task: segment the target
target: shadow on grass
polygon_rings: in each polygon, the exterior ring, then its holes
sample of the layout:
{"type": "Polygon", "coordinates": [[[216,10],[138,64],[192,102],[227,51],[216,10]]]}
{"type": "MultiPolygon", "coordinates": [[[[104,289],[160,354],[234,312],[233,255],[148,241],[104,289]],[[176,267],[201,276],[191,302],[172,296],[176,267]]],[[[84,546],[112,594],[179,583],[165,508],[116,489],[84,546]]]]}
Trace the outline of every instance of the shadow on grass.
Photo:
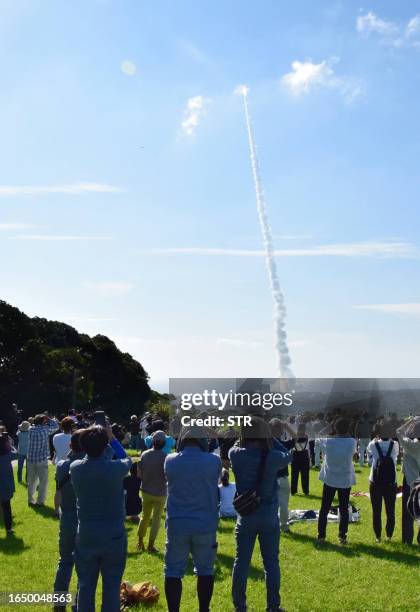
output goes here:
{"type": "Polygon", "coordinates": [[[287,537],[294,540],[311,543],[319,550],[338,553],[348,557],[358,557],[364,554],[369,555],[375,558],[390,561],[397,563],[402,563],[409,566],[419,566],[419,555],[415,552],[412,554],[399,550],[395,550],[395,544],[376,545],[372,545],[361,543],[354,544],[350,543],[344,546],[330,542],[318,543],[317,538],[306,534],[302,534],[294,532],[290,532],[287,537]]]}
{"type": "Polygon", "coordinates": [[[15,534],[9,534],[4,538],[0,540],[0,550],[3,554],[8,555],[17,555],[22,553],[30,547],[26,546],[22,538],[16,537],[15,534]]]}
{"type": "Polygon", "coordinates": [[[51,518],[57,520],[57,524],[58,523],[58,519],[53,508],[46,506],[40,506],[34,505],[29,507],[36,512],[38,514],[45,518],[51,518]]]}
{"type": "MultiPolygon", "coordinates": [[[[222,566],[229,569],[230,574],[232,572],[234,561],[234,557],[230,555],[220,552],[218,552],[217,557],[217,563],[215,576],[217,581],[218,575],[217,566],[222,566]]],[[[264,579],[265,575],[263,570],[250,565],[248,573],[248,578],[253,579],[264,579]]]]}

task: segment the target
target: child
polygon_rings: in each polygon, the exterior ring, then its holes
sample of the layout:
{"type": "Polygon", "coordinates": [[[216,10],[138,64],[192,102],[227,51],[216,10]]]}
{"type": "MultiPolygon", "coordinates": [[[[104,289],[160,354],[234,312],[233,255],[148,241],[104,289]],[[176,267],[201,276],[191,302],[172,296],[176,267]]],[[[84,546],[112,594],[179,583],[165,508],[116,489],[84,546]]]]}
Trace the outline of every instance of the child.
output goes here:
{"type": "Polygon", "coordinates": [[[142,510],[142,502],[140,496],[140,488],[141,482],[137,472],[137,463],[132,463],[130,470],[130,475],[124,479],[124,487],[126,495],[125,499],[126,509],[126,515],[128,519],[134,522],[139,522],[139,515],[142,510]]]}

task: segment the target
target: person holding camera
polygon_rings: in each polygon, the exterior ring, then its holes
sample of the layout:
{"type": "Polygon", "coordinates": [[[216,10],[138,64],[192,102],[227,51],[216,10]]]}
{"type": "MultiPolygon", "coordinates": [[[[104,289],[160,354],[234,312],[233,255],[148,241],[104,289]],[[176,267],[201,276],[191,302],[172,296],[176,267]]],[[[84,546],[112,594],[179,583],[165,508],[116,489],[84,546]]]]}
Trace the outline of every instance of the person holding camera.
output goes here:
{"type": "Polygon", "coordinates": [[[34,417],[33,426],[29,428],[27,459],[27,477],[28,499],[28,505],[33,506],[41,506],[45,504],[48,484],[48,459],[50,451],[49,441],[49,437],[59,429],[59,424],[56,419],[52,419],[44,414],[39,414],[34,417]],[[37,499],[34,498],[37,491],[37,499]]]}
{"type": "Polygon", "coordinates": [[[279,548],[280,536],[280,527],[278,515],[278,472],[291,462],[291,455],[278,440],[273,438],[270,428],[261,417],[252,416],[251,425],[242,427],[239,442],[229,450],[229,457],[235,478],[237,492],[235,508],[239,512],[235,531],[236,541],[236,553],[232,577],[232,596],[236,612],[246,612],[246,590],[249,568],[255,543],[258,536],[266,576],[267,604],[266,609],[270,612],[281,612],[279,548]],[[239,507],[237,503],[241,498],[245,507],[239,507]]]}
{"type": "Polygon", "coordinates": [[[131,462],[120,443],[115,439],[111,428],[94,425],[84,430],[80,437],[81,447],[86,455],[83,459],[72,462],[70,466],[70,476],[77,502],[78,528],[75,545],[75,561],[78,578],[78,609],[84,612],[95,612],[95,597],[99,573],[102,577],[102,612],[117,612],[120,608],[120,586],[126,562],[127,550],[127,537],[125,529],[125,502],[123,481],[130,471],[131,462]],[[109,453],[109,443],[113,451],[109,453]]]}

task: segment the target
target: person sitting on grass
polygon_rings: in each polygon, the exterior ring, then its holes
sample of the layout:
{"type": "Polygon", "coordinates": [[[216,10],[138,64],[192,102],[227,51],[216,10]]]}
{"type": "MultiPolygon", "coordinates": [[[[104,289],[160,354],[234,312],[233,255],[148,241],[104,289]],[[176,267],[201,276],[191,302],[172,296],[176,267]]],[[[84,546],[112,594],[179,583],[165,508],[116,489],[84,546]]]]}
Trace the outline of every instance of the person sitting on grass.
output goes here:
{"type": "Polygon", "coordinates": [[[137,463],[132,463],[130,470],[130,474],[124,479],[125,503],[127,519],[137,523],[139,522],[139,515],[142,510],[142,503],[140,495],[141,480],[138,475],[138,467],[137,463]]]}
{"type": "MultiPolygon", "coordinates": [[[[70,452],[67,458],[58,462],[56,468],[56,486],[57,490],[60,494],[60,515],[59,538],[59,559],[54,584],[54,592],[68,592],[74,564],[74,556],[76,535],[78,522],[77,517],[76,498],[69,474],[72,462],[83,458],[85,453],[81,445],[81,436],[84,430],[81,429],[74,432],[71,437],[70,444],[70,452]]],[[[65,611],[64,607],[56,606],[53,610],[57,612],[65,611]]]]}
{"type": "Polygon", "coordinates": [[[12,447],[8,433],[4,430],[0,435],[0,502],[3,514],[4,525],[7,534],[13,534],[12,522],[11,500],[15,492],[14,473],[13,475],[12,461],[16,459],[18,455],[14,448],[12,447]]]}
{"type": "Polygon", "coordinates": [[[370,483],[370,498],[373,516],[373,527],[377,542],[381,542],[382,520],[381,522],[382,504],[384,500],[386,515],[386,529],[387,541],[391,541],[395,526],[395,510],[397,490],[397,482],[396,465],[399,452],[399,444],[392,439],[393,428],[385,421],[381,426],[381,430],[380,435],[368,444],[367,449],[368,463],[371,467],[369,479],[370,483]]]}
{"type": "Polygon", "coordinates": [[[153,440],[153,448],[143,452],[138,463],[138,475],[141,480],[142,502],[143,509],[141,518],[138,529],[138,550],[143,551],[145,550],[144,540],[152,518],[150,529],[147,551],[153,553],[158,552],[154,545],[160,529],[162,514],[164,510],[166,500],[167,490],[164,468],[166,454],[162,451],[165,444],[166,437],[164,431],[155,431],[152,436],[153,440]]]}
{"type": "Polygon", "coordinates": [[[220,506],[219,516],[222,518],[236,518],[237,514],[235,509],[233,505],[233,500],[235,496],[236,492],[236,485],[229,482],[229,470],[223,468],[219,486],[220,506]]]}
{"type": "Polygon", "coordinates": [[[169,612],[179,612],[182,592],[182,579],[185,573],[190,552],[193,558],[194,570],[197,577],[198,612],[208,612],[214,585],[214,567],[217,551],[217,533],[219,506],[218,483],[221,471],[221,462],[218,456],[209,452],[209,443],[206,430],[197,426],[182,428],[178,442],[178,452],[167,455],[165,463],[165,472],[168,484],[167,518],[166,522],[167,536],[164,571],[165,575],[165,593],[169,612]]]}
{"type": "Polygon", "coordinates": [[[75,547],[75,562],[78,579],[78,611],[83,612],[95,612],[95,597],[99,573],[102,577],[102,612],[117,612],[120,608],[120,586],[127,558],[127,537],[125,529],[125,511],[123,481],[129,472],[131,465],[131,459],[127,457],[124,449],[114,437],[111,427],[92,426],[84,430],[80,437],[82,447],[87,456],[82,459],[72,462],[70,466],[70,476],[77,502],[78,526],[75,547]],[[111,460],[108,456],[108,447],[110,443],[117,458],[111,460]]]}
{"type": "Polygon", "coordinates": [[[353,461],[353,456],[356,450],[356,440],[349,435],[349,420],[340,417],[334,424],[334,436],[325,438],[318,438],[323,457],[323,461],[319,478],[324,483],[323,487],[322,502],[318,520],[318,539],[320,543],[325,541],[328,514],[330,510],[335,494],[338,494],[340,516],[339,525],[339,542],[344,545],[347,541],[347,534],[349,519],[349,502],[351,487],[356,482],[353,461]]]}
{"type": "Polygon", "coordinates": [[[291,460],[290,454],[280,442],[273,438],[269,427],[260,417],[252,416],[251,425],[242,427],[239,442],[228,452],[235,478],[238,495],[244,495],[253,490],[260,499],[258,507],[250,514],[242,516],[238,514],[235,532],[236,540],[236,553],[232,577],[232,597],[236,612],[247,612],[246,591],[248,574],[255,542],[258,537],[266,580],[266,610],[270,612],[281,612],[280,591],[280,571],[279,556],[280,528],[278,516],[277,477],[278,471],[287,466],[291,460]]]}

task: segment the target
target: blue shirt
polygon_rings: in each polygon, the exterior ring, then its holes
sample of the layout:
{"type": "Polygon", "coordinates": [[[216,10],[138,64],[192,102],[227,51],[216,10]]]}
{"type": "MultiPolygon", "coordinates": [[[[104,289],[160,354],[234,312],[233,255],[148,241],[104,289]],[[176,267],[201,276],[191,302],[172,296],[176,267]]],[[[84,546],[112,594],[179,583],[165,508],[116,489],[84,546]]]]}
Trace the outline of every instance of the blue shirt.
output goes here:
{"type": "Polygon", "coordinates": [[[167,513],[166,522],[168,533],[185,534],[208,533],[217,531],[219,504],[218,483],[221,472],[221,462],[219,456],[203,451],[200,447],[188,446],[180,452],[167,455],[164,468],[168,485],[167,513]]]}
{"type": "Polygon", "coordinates": [[[97,458],[86,457],[81,460],[74,461],[70,467],[70,474],[77,501],[77,513],[80,526],[89,525],[104,528],[111,523],[113,527],[123,527],[125,518],[125,505],[123,481],[129,472],[131,464],[131,458],[111,460],[104,454],[97,458]]]}
{"type": "Polygon", "coordinates": [[[60,487],[60,495],[61,499],[60,503],[61,515],[61,522],[73,523],[77,523],[77,517],[76,498],[69,474],[71,463],[84,457],[84,453],[76,453],[70,452],[68,458],[58,462],[56,468],[56,481],[58,485],[63,484],[60,487]]]}
{"type": "MultiPolygon", "coordinates": [[[[287,466],[291,461],[291,455],[283,445],[277,440],[273,440],[273,449],[269,451],[266,459],[260,491],[261,503],[259,507],[251,516],[254,517],[261,517],[270,515],[277,516],[278,505],[277,486],[277,475],[278,471],[287,466]]],[[[229,450],[229,457],[231,462],[236,484],[238,494],[242,494],[250,490],[255,490],[257,483],[257,477],[261,454],[261,448],[245,448],[234,446],[229,450]]],[[[239,517],[237,521],[241,522],[250,517],[239,517]]]]}
{"type": "MultiPolygon", "coordinates": [[[[165,446],[161,449],[163,453],[167,455],[168,454],[174,449],[175,445],[176,444],[174,439],[170,436],[166,436],[165,446]]],[[[151,435],[148,435],[144,440],[147,449],[151,449],[153,445],[153,439],[151,435]]]]}

